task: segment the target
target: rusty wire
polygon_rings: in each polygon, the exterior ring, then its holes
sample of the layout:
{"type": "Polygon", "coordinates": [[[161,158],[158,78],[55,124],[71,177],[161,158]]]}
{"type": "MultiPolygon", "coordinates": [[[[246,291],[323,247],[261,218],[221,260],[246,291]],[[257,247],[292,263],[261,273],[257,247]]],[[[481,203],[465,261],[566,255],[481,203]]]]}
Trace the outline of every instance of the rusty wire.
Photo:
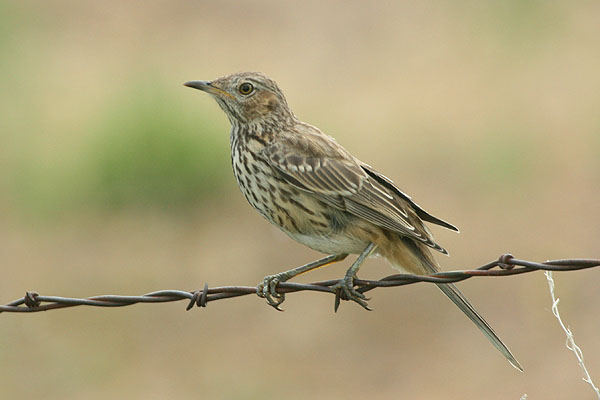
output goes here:
{"type": "MultiPolygon", "coordinates": [[[[40,295],[36,292],[29,292],[23,297],[0,307],[0,312],[36,312],[78,306],[119,307],[142,303],[160,303],[187,300],[188,304],[186,309],[190,310],[194,305],[205,308],[208,302],[253,294],[257,294],[257,287],[247,286],[225,286],[209,288],[206,283],[203,289],[194,291],[168,290],[156,291],[139,296],[103,295],[84,298],[72,298],[40,295]]],[[[493,277],[515,275],[539,270],[552,271],[570,271],[590,268],[600,266],[600,259],[575,259],[551,260],[541,263],[524,260],[516,259],[510,254],[504,254],[499,259],[472,270],[460,270],[444,272],[428,275],[394,274],[378,280],[370,280],[354,279],[357,290],[362,293],[381,287],[396,287],[420,282],[441,283],[454,283],[477,276],[489,276],[493,277]]],[[[319,291],[336,295],[335,304],[336,310],[341,300],[345,300],[338,292],[330,288],[340,280],[328,280],[306,284],[289,282],[280,282],[277,287],[278,293],[289,293],[303,291],[319,291]]]]}

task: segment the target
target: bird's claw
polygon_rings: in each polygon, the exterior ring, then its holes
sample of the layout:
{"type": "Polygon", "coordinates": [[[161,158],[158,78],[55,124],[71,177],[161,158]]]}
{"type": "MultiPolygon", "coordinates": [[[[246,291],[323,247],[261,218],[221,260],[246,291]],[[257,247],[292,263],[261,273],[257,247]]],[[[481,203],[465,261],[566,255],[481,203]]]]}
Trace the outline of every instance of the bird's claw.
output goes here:
{"type": "Polygon", "coordinates": [[[279,307],[285,300],[285,294],[277,292],[277,286],[280,282],[284,282],[286,281],[285,277],[280,274],[266,276],[263,280],[257,287],[257,294],[258,296],[266,299],[267,303],[279,311],[284,311],[279,307]]]}
{"type": "Polygon", "coordinates": [[[355,302],[361,306],[366,310],[371,311],[371,308],[368,307],[368,298],[362,293],[358,291],[354,288],[354,276],[350,275],[347,275],[336,284],[330,288],[336,293],[336,299],[334,307],[334,310],[337,311],[341,300],[350,300],[355,302]]]}

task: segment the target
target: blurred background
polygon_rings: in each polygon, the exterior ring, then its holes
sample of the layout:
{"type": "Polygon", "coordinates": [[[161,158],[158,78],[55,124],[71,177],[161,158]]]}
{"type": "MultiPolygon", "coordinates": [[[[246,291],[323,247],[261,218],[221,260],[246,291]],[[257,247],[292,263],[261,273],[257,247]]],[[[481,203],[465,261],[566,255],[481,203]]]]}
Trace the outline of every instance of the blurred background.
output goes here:
{"type": "MultiPolygon", "coordinates": [[[[446,270],[477,267],[507,252],[528,260],[600,256],[600,3],[592,1],[377,2],[187,1],[127,2],[123,1],[0,1],[0,289],[5,304],[29,291],[75,297],[104,294],[139,294],[161,289],[195,290],[205,285],[255,285],[266,275],[309,262],[320,255],[296,243],[263,220],[243,199],[231,174],[227,118],[206,94],[183,87],[182,82],[249,70],[264,71],[279,82],[297,116],[332,135],[358,157],[385,173],[427,210],[461,227],[460,235],[433,227],[437,239],[453,256],[438,258],[446,270]]],[[[424,284],[372,292],[372,313],[346,302],[335,315],[332,296],[305,292],[289,296],[281,314],[254,296],[224,301],[185,313],[183,303],[104,309],[77,308],[38,314],[2,314],[0,325],[1,398],[85,399],[231,398],[340,399],[344,398],[501,399],[593,398],[553,316],[545,276],[536,273],[512,278],[473,279],[458,285],[516,354],[526,373],[515,371],[466,318],[432,286],[424,284]]],[[[555,274],[561,312],[583,351],[591,377],[600,382],[599,270],[555,274]]],[[[341,277],[351,260],[298,278],[303,282],[341,277]]],[[[393,272],[385,262],[371,259],[360,277],[376,279],[393,272]]]]}

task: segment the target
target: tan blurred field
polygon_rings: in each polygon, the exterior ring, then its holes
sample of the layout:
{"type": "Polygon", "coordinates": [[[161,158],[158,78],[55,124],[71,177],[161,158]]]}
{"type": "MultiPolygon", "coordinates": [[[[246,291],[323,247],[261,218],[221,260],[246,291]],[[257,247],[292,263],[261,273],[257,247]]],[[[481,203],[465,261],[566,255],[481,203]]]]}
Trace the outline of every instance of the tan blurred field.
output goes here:
{"type": "MultiPolygon", "coordinates": [[[[600,4],[592,1],[377,2],[189,1],[124,2],[120,1],[0,1],[0,293],[4,304],[32,290],[48,295],[139,294],[161,289],[196,290],[204,285],[257,284],[264,276],[313,260],[320,255],[294,242],[266,222],[245,203],[230,171],[227,119],[209,97],[181,86],[187,80],[210,79],[236,71],[259,70],[278,80],[296,114],[334,136],[354,154],[386,174],[429,211],[460,226],[460,235],[434,228],[438,241],[452,252],[452,258],[439,257],[445,269],[478,267],[505,252],[530,260],[600,256],[600,4]]],[[[553,315],[545,276],[536,273],[512,278],[473,279],[458,285],[516,354],[526,373],[515,371],[462,314],[432,286],[424,284],[372,292],[372,313],[346,303],[334,314],[332,297],[314,293],[290,295],[280,314],[255,297],[227,300],[185,313],[183,303],[105,309],[77,308],[37,314],[2,314],[0,325],[0,398],[89,399],[270,398],[305,399],[520,399],[585,399],[593,397],[553,315]]],[[[600,384],[600,270],[555,274],[561,313],[584,352],[586,364],[596,384],[600,384]]],[[[300,277],[304,281],[340,278],[349,261],[300,277]]],[[[382,260],[369,260],[360,277],[377,278],[393,273],[382,260]]]]}

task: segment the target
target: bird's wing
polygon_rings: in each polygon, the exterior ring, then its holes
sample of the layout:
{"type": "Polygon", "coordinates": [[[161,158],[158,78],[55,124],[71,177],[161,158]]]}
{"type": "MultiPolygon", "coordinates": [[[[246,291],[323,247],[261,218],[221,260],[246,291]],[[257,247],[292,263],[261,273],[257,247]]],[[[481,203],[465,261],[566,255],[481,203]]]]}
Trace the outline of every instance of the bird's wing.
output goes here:
{"type": "Polygon", "coordinates": [[[287,181],[299,189],[314,194],[327,203],[386,229],[417,240],[443,253],[447,253],[444,249],[435,243],[430,232],[423,224],[412,203],[370,176],[359,161],[352,156],[332,139],[321,133],[312,135],[306,134],[281,139],[262,150],[262,157],[287,181]]]}
{"type": "Polygon", "coordinates": [[[410,197],[399,189],[389,178],[373,169],[371,166],[363,163],[361,166],[364,171],[373,179],[377,181],[385,187],[393,192],[398,196],[407,201],[421,219],[428,222],[439,225],[454,231],[459,232],[459,229],[455,226],[445,221],[430,214],[413,201],[410,197]]]}

